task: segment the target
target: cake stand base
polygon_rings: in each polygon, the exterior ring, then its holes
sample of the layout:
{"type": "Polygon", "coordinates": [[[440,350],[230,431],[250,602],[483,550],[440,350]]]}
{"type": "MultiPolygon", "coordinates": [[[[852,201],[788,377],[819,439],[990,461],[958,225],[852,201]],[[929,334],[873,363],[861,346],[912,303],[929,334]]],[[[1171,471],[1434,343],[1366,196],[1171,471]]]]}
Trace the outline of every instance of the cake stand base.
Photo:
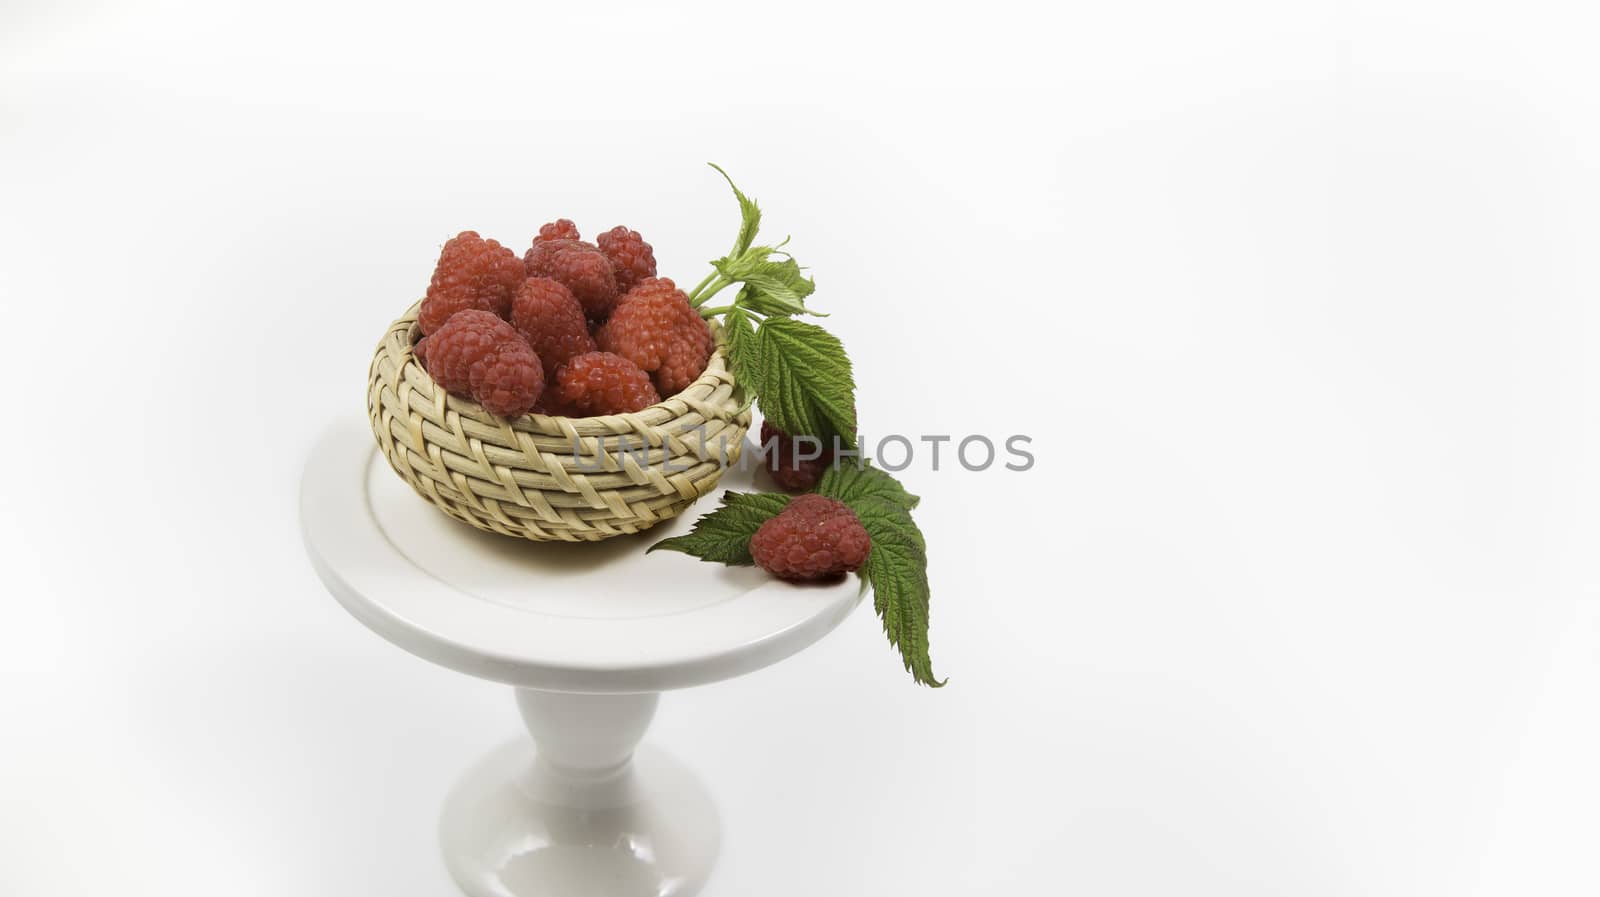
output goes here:
{"type": "MultiPolygon", "coordinates": [[[[461,779],[446,804],[439,830],[447,867],[459,886],[471,897],[689,897],[701,891],[722,842],[717,812],[698,780],[674,760],[647,747],[634,756],[664,690],[704,685],[740,676],[783,660],[825,636],[861,603],[865,594],[853,579],[804,587],[776,580],[756,568],[711,566],[685,554],[644,552],[654,540],[690,531],[696,513],[660,523],[646,535],[597,543],[532,543],[484,533],[444,516],[395,475],[360,421],[332,426],[312,452],[302,481],[301,514],[308,556],[331,594],[360,622],[400,647],[449,669],[512,686],[531,739],[490,754],[461,779]]],[[[717,489],[758,490],[749,469],[727,470],[717,489]]]]}
{"type": "Polygon", "coordinates": [[[470,897],[689,897],[702,890],[720,847],[720,826],[714,804],[697,778],[674,758],[649,746],[634,751],[656,708],[657,694],[577,695],[517,689],[518,705],[535,740],[511,742],[482,759],[457,783],[446,801],[439,832],[447,868],[456,882],[470,897]]]}

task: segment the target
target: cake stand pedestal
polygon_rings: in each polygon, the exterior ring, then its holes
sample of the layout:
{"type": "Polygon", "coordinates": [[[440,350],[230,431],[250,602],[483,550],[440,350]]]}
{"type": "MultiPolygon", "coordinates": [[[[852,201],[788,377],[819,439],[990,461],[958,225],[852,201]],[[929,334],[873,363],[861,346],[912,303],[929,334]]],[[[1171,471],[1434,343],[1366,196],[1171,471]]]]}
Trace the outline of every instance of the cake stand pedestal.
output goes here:
{"type": "MultiPolygon", "coordinates": [[[[729,679],[786,658],[827,634],[861,602],[856,581],[803,588],[774,581],[757,569],[716,567],[677,553],[643,554],[655,540],[686,531],[699,514],[717,505],[716,494],[645,534],[597,543],[532,543],[478,531],[444,516],[390,471],[366,429],[354,423],[328,430],[313,450],[302,480],[301,515],[306,547],[316,571],[336,599],[366,627],[413,654],[458,672],[511,685],[531,738],[494,750],[466,772],[445,801],[439,834],[447,869],[463,891],[475,897],[687,897],[701,891],[718,855],[721,828],[715,805],[695,774],[670,755],[641,743],[663,691],[729,679]]],[[[750,491],[751,474],[728,470],[720,487],[750,491]]]]}

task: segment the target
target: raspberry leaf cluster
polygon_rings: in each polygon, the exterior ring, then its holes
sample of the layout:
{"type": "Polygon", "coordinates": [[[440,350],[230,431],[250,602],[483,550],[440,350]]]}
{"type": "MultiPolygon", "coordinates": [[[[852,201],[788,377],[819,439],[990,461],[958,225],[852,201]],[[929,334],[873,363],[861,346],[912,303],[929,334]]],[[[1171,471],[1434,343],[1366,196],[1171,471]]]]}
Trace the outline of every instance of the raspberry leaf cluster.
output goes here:
{"type": "MultiPolygon", "coordinates": [[[[874,606],[890,644],[899,651],[903,665],[917,683],[940,688],[946,681],[937,678],[932,668],[928,640],[930,589],[927,573],[927,544],[910,513],[920,500],[886,472],[866,466],[835,466],[825,474],[815,491],[848,505],[871,537],[871,550],[858,574],[874,591],[874,606]]],[[[662,540],[647,549],[677,551],[705,560],[732,566],[747,566],[754,563],[748,544],[763,523],[782,512],[792,499],[784,493],[747,493],[727,492],[719,508],[701,517],[688,534],[662,540]]]]}
{"type": "Polygon", "coordinates": [[[779,246],[755,245],[761,217],[758,205],[737,188],[723,170],[712,165],[729,182],[741,209],[741,226],[730,254],[710,262],[713,270],[687,297],[706,319],[722,315],[729,344],[729,362],[734,376],[768,420],[786,433],[806,434],[853,449],[856,431],[854,383],[850,360],[839,340],[821,326],[796,320],[795,315],[825,316],[805,304],[815,290],[814,280],[805,276],[803,267],[779,246]],[[740,287],[731,306],[707,307],[709,298],[737,283],[740,287]]]}
{"type": "MultiPolygon", "coordinates": [[[[728,182],[741,208],[741,226],[730,253],[711,262],[713,270],[687,297],[707,320],[721,315],[732,374],[770,423],[788,434],[806,434],[853,449],[857,431],[855,386],[849,358],[839,340],[820,325],[796,319],[798,315],[826,316],[806,306],[816,284],[782,247],[755,244],[762,213],[721,168],[712,165],[728,182]],[[740,287],[731,305],[708,307],[709,298],[737,283],[740,287]]],[[[927,572],[927,545],[911,514],[920,501],[888,473],[867,465],[833,465],[817,483],[815,492],[845,503],[861,522],[871,540],[870,552],[857,574],[874,590],[874,606],[886,635],[916,682],[936,688],[945,684],[933,673],[928,644],[930,587],[927,572]]],[[[745,494],[729,492],[719,508],[701,517],[690,533],[658,542],[649,550],[666,549],[729,565],[753,564],[749,542],[763,523],[783,512],[791,500],[784,494],[745,494]]]]}

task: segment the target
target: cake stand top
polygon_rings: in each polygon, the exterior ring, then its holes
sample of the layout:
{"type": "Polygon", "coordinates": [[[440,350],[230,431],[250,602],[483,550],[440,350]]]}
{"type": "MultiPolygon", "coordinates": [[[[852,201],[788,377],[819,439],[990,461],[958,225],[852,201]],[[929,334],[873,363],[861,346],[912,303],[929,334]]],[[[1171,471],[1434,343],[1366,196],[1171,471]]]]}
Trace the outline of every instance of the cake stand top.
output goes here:
{"type": "Polygon", "coordinates": [[[715,507],[721,491],[755,489],[750,471],[730,468],[716,490],[679,517],[638,535],[617,537],[598,543],[535,543],[483,532],[451,519],[415,493],[389,468],[366,429],[351,422],[333,426],[318,441],[306,466],[301,487],[301,519],[306,546],[315,569],[336,599],[363,624],[409,652],[460,672],[523,687],[579,693],[643,692],[692,686],[741,675],[788,657],[830,632],[861,600],[862,590],[854,576],[836,584],[799,586],[777,581],[758,569],[715,566],[676,552],[644,553],[656,540],[686,532],[700,513],[715,507]]]}

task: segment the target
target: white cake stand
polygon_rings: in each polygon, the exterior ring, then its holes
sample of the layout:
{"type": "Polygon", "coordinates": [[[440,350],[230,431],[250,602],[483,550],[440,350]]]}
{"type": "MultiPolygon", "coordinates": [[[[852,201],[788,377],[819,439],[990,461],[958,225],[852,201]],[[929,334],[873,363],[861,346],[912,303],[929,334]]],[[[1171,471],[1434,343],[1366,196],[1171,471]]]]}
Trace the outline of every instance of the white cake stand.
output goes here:
{"type": "MultiPolygon", "coordinates": [[[[686,531],[698,514],[717,506],[715,494],[649,533],[597,543],[532,543],[477,531],[432,507],[389,469],[365,428],[353,423],[332,428],[316,445],[301,482],[302,526],[311,561],[333,596],[365,626],[411,653],[463,673],[512,685],[532,742],[513,743],[488,755],[464,775],[445,802],[439,833],[447,867],[460,888],[475,897],[687,897],[701,890],[720,848],[720,827],[715,806],[695,775],[663,751],[636,747],[651,722],[661,690],[699,685],[745,674],[790,656],[828,633],[858,605],[862,592],[853,578],[834,585],[801,587],[774,581],[757,569],[714,566],[671,552],[643,553],[658,538],[686,531]]],[[[721,487],[752,490],[750,473],[730,469],[721,487]]]]}

